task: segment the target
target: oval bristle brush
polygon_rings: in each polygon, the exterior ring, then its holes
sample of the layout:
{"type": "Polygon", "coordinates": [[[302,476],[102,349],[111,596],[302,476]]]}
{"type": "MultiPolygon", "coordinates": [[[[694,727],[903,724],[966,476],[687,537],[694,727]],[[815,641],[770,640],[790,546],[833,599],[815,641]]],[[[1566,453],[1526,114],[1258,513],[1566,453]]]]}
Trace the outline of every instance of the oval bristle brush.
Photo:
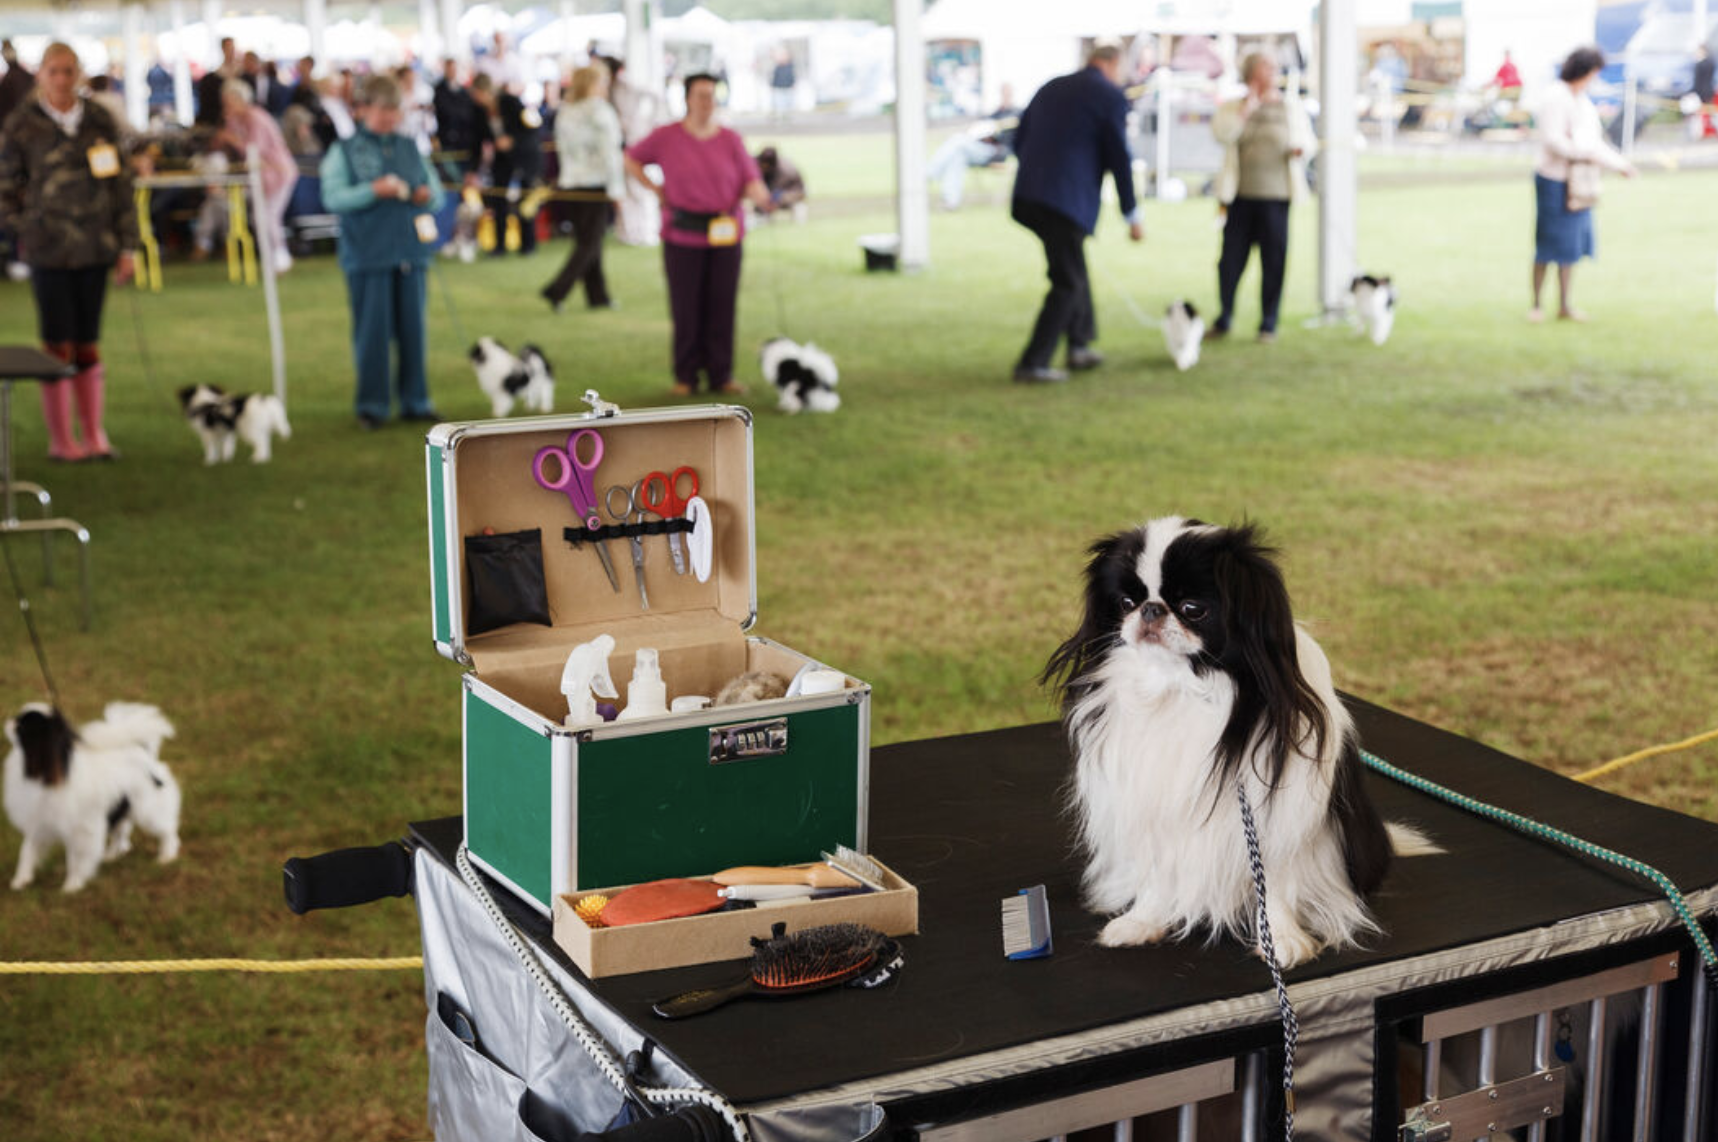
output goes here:
{"type": "Polygon", "coordinates": [[[753,951],[747,977],[723,986],[691,990],[653,1004],[653,1010],[660,1018],[675,1019],[706,1012],[735,999],[783,997],[845,984],[873,969],[890,942],[882,932],[862,925],[849,923],[819,926],[784,936],[785,924],[777,922],[769,939],[752,938],[753,951]]]}

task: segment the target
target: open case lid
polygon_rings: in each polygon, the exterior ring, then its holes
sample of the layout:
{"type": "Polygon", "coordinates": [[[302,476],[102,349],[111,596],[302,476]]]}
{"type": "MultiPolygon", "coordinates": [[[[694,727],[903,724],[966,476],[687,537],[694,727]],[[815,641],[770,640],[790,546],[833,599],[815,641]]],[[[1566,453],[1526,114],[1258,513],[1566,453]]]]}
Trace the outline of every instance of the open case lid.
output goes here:
{"type": "MultiPolygon", "coordinates": [[[[482,671],[488,666],[561,666],[572,647],[606,631],[628,646],[667,646],[741,636],[755,622],[757,606],[751,412],[743,406],[711,405],[623,412],[599,400],[589,414],[439,424],[426,437],[433,623],[436,646],[443,655],[482,671]],[[566,494],[540,487],[533,474],[533,459],[543,447],[565,448],[572,433],[593,428],[601,436],[604,455],[591,476],[599,506],[612,486],[630,487],[650,473],[689,466],[699,475],[699,494],[709,506],[713,528],[711,572],[707,581],[674,572],[666,535],[647,535],[643,541],[648,610],[641,608],[628,539],[605,541],[620,590],[614,590],[591,541],[574,547],[563,539],[564,529],[582,524],[566,494]],[[470,578],[466,566],[465,539],[488,528],[499,534],[539,528],[550,625],[518,623],[468,636],[470,578]]],[[[604,507],[603,524],[617,523],[604,507]]]]}

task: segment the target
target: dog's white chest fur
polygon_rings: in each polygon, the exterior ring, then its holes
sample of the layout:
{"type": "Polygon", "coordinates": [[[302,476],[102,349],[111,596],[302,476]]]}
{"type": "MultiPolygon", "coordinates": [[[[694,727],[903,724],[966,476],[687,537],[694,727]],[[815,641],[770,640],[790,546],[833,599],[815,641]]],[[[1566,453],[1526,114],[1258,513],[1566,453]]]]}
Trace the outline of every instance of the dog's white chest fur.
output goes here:
{"type": "MultiPolygon", "coordinates": [[[[1097,685],[1075,709],[1070,720],[1076,754],[1075,790],[1083,845],[1090,856],[1083,880],[1087,904],[1098,912],[1118,914],[1103,931],[1102,942],[1118,946],[1184,937],[1196,930],[1250,937],[1254,926],[1251,866],[1234,782],[1243,781],[1253,809],[1270,886],[1272,922],[1279,955],[1288,964],[1312,957],[1322,944],[1342,944],[1375,926],[1348,886],[1340,843],[1328,826],[1332,765],[1307,759],[1288,767],[1278,787],[1270,791],[1253,765],[1244,766],[1238,778],[1218,783],[1211,761],[1236,699],[1232,679],[1220,672],[1197,678],[1174,654],[1123,646],[1111,653],[1097,673],[1097,685]]],[[[1322,652],[1311,638],[1297,629],[1297,645],[1311,682],[1339,711],[1322,652]]],[[[1349,730],[1344,716],[1335,728],[1337,741],[1349,730]]]]}

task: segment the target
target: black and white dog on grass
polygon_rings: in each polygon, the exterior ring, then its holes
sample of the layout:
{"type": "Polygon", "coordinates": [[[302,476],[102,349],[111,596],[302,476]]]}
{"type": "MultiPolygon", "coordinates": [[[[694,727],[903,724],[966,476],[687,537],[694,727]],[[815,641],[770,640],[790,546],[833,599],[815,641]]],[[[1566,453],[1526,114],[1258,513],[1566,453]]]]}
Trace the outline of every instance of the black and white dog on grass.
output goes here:
{"type": "Polygon", "coordinates": [[[470,348],[469,354],[480,388],[491,401],[493,417],[502,419],[511,413],[516,403],[522,403],[527,410],[542,413],[553,411],[555,379],[551,365],[540,349],[532,344],[525,344],[517,357],[496,339],[485,336],[470,348]]]}
{"type": "Polygon", "coordinates": [[[183,386],[177,393],[185,416],[203,443],[206,465],[229,462],[234,458],[237,441],[243,439],[252,447],[252,463],[266,463],[272,458],[272,437],[291,438],[291,429],[283,403],[274,394],[230,394],[211,383],[183,386]]]}
{"type": "Polygon", "coordinates": [[[1090,547],[1082,625],[1050,658],[1043,677],[1057,689],[1075,762],[1072,803],[1087,861],[1082,885],[1088,907],[1111,916],[1099,939],[1106,946],[1124,946],[1227,933],[1255,943],[1254,887],[1237,791],[1244,788],[1255,818],[1276,956],[1284,968],[1309,961],[1324,948],[1344,948],[1379,930],[1365,901],[1382,883],[1391,858],[1442,851],[1410,827],[1383,821],[1365,793],[1357,737],[1320,645],[1295,621],[1275,555],[1252,525],[1228,528],[1168,516],[1099,540],[1090,547]]]}
{"type": "Polygon", "coordinates": [[[103,864],[129,852],[134,825],[158,840],[157,860],[170,863],[178,854],[181,795],[176,781],[159,756],[161,745],[175,730],[156,706],[118,702],[108,704],[102,720],[75,729],[59,711],[39,702],[28,704],[4,726],[12,748],[4,761],[3,796],[6,815],[23,836],[12,889],[22,889],[32,883],[39,863],[54,847],[63,846],[66,854],[65,892],[82,889],[103,864]]]}
{"type": "Polygon", "coordinates": [[[766,341],[760,352],[761,369],[765,380],[776,389],[780,411],[791,414],[802,411],[833,412],[840,407],[841,399],[835,388],[839,381],[839,374],[833,359],[813,343],[799,344],[783,336],[766,341]]]}
{"type": "Polygon", "coordinates": [[[1390,277],[1363,273],[1353,278],[1351,284],[1351,321],[1370,338],[1374,345],[1382,346],[1390,336],[1395,316],[1396,294],[1390,277]]]}

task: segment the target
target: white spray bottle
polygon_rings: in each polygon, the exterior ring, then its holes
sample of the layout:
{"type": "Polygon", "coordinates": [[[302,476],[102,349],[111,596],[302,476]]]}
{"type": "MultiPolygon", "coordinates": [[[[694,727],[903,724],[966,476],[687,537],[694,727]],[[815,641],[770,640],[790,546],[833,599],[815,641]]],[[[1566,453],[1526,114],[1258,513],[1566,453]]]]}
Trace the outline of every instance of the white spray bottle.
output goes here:
{"type": "Polygon", "coordinates": [[[570,653],[562,675],[561,690],[567,701],[568,713],[563,725],[570,728],[601,724],[603,719],[597,710],[596,697],[613,698],[618,696],[609,671],[608,659],[615,649],[615,640],[611,635],[603,634],[590,641],[579,645],[570,653]]]}
{"type": "Polygon", "coordinates": [[[660,671],[658,651],[654,648],[642,647],[636,651],[633,673],[629,685],[626,706],[616,719],[623,721],[667,713],[666,690],[660,671]]]}

